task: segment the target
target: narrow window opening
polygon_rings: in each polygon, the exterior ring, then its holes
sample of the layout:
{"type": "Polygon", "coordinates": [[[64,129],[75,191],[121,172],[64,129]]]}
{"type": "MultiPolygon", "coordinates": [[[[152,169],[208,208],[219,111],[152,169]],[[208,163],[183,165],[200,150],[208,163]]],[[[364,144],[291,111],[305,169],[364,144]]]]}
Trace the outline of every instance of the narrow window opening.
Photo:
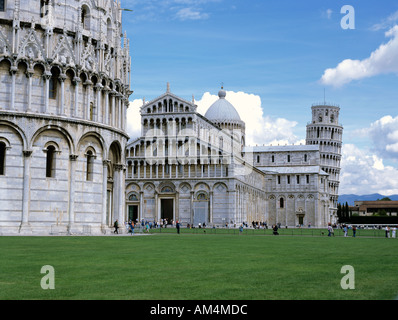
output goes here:
{"type": "Polygon", "coordinates": [[[86,180],[89,181],[93,181],[93,179],[94,157],[93,153],[91,150],[87,152],[86,169],[86,180]]]}
{"type": "Polygon", "coordinates": [[[5,175],[5,163],[6,147],[5,143],[1,142],[0,143],[0,176],[5,175]]]}
{"type": "Polygon", "coordinates": [[[57,68],[53,68],[51,71],[52,76],[51,77],[49,80],[49,98],[52,99],[56,99],[57,95],[57,87],[58,81],[59,71],[57,68]]]}
{"type": "Polygon", "coordinates": [[[0,0],[0,12],[5,12],[5,0],[0,0]]]}
{"type": "Polygon", "coordinates": [[[46,177],[50,178],[54,178],[55,176],[55,160],[56,150],[54,146],[51,146],[47,147],[46,169],[46,177]]]}
{"type": "MultiPolygon", "coordinates": [[[[48,15],[48,12],[49,0],[41,0],[40,3],[40,17],[42,18],[48,15]]],[[[0,12],[1,10],[1,2],[3,2],[3,3],[5,2],[0,0],[0,12]]]]}

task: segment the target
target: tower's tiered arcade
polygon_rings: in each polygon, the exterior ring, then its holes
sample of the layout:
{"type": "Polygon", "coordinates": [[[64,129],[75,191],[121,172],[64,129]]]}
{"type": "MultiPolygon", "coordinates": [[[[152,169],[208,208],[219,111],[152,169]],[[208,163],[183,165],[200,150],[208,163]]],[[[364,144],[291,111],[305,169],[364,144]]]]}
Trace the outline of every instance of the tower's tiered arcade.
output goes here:
{"type": "Polygon", "coordinates": [[[320,163],[323,171],[329,174],[329,186],[331,214],[335,214],[337,211],[338,191],[339,187],[341,155],[342,155],[342,143],[343,127],[339,122],[339,117],[340,107],[324,103],[325,104],[317,104],[312,106],[312,121],[307,126],[306,145],[319,145],[320,155],[321,159],[320,163]]]}

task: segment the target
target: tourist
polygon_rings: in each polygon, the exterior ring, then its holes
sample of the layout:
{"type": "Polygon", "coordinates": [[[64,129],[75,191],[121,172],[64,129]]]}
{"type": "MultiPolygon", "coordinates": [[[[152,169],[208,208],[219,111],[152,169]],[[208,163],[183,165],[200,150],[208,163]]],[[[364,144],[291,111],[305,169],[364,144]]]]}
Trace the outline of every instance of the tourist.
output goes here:
{"type": "Polygon", "coordinates": [[[389,226],[386,226],[385,230],[385,234],[386,238],[389,238],[390,236],[390,230],[389,226]]]}
{"type": "Polygon", "coordinates": [[[180,224],[178,220],[176,222],[177,233],[180,234],[180,224]]]}
{"type": "Polygon", "coordinates": [[[352,228],[353,232],[353,237],[356,237],[356,228],[355,224],[352,228]]]}
{"type": "Polygon", "coordinates": [[[396,228],[394,225],[392,228],[392,238],[396,238],[396,228]]]}
{"type": "Polygon", "coordinates": [[[279,226],[275,225],[273,227],[273,235],[279,235],[278,231],[278,227],[279,226]]]}
{"type": "Polygon", "coordinates": [[[328,231],[328,236],[330,237],[332,234],[332,227],[330,223],[328,225],[328,229],[327,227],[328,231]]]}
{"type": "Polygon", "coordinates": [[[347,225],[344,225],[343,227],[344,233],[344,237],[347,237],[348,235],[348,230],[347,225]]]}
{"type": "Polygon", "coordinates": [[[118,220],[117,219],[114,223],[114,229],[115,227],[114,233],[118,234],[118,228],[119,228],[118,224],[118,220]]]}
{"type": "Polygon", "coordinates": [[[134,221],[132,221],[131,224],[132,236],[134,234],[135,226],[134,221]]]}
{"type": "Polygon", "coordinates": [[[133,221],[129,221],[129,223],[130,231],[128,232],[131,232],[132,236],[134,233],[134,222],[133,221]]]}

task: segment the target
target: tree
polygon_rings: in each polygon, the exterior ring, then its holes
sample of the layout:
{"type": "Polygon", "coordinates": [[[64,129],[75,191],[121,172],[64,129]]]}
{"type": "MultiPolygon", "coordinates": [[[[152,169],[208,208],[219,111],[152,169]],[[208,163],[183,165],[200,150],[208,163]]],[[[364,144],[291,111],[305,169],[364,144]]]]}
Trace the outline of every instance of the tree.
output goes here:
{"type": "Polygon", "coordinates": [[[342,210],[341,203],[338,203],[337,208],[337,216],[339,219],[339,221],[342,217],[342,210]]]}

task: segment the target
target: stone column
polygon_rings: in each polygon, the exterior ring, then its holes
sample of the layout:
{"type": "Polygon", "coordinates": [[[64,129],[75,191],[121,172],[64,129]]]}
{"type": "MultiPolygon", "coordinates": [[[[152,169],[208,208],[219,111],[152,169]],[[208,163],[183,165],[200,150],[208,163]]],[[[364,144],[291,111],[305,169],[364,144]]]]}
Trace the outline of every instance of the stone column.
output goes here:
{"type": "Polygon", "coordinates": [[[121,129],[124,130],[125,130],[126,115],[127,107],[128,109],[128,105],[127,101],[129,100],[123,98],[121,105],[122,110],[121,117],[121,129]]]}
{"type": "Polygon", "coordinates": [[[143,218],[144,220],[143,213],[143,200],[144,192],[142,191],[140,191],[140,205],[139,210],[140,222],[143,218]]]}
{"type": "Polygon", "coordinates": [[[175,207],[175,215],[174,220],[177,221],[175,220],[179,221],[180,220],[179,209],[179,192],[176,192],[175,207]]]}
{"type": "Polygon", "coordinates": [[[192,226],[194,215],[194,206],[193,208],[194,202],[194,191],[191,191],[191,195],[190,208],[190,223],[192,226]]]}
{"type": "Polygon", "coordinates": [[[210,224],[213,224],[213,191],[210,191],[209,194],[209,203],[210,209],[209,207],[209,212],[210,218],[209,216],[210,224]]]}
{"type": "Polygon", "coordinates": [[[11,66],[10,72],[12,81],[11,88],[11,101],[10,110],[15,110],[15,96],[16,94],[15,89],[16,75],[17,71],[17,67],[15,66],[11,66]]]}
{"type": "Polygon", "coordinates": [[[65,112],[65,81],[67,77],[65,74],[61,74],[59,77],[59,79],[61,83],[61,90],[60,111],[60,115],[66,115],[65,112]]]}
{"type": "Polygon", "coordinates": [[[119,220],[119,224],[123,223],[119,219],[120,214],[118,210],[119,210],[119,206],[118,201],[119,200],[118,193],[119,192],[118,187],[120,184],[119,179],[120,181],[120,171],[118,167],[118,165],[113,165],[113,184],[112,203],[112,214],[113,212],[112,219],[112,224],[113,224],[115,220],[119,220]]]}
{"type": "Polygon", "coordinates": [[[43,77],[45,81],[45,95],[44,100],[45,98],[44,105],[45,103],[44,109],[44,113],[47,114],[49,110],[49,89],[50,81],[52,76],[51,72],[47,71],[46,71],[43,76],[43,77]]]}
{"type": "Polygon", "coordinates": [[[112,97],[111,101],[112,115],[112,119],[110,119],[110,125],[114,127],[116,126],[116,105],[115,107],[116,101],[116,95],[117,93],[114,89],[111,93],[111,97],[112,97]]]}
{"type": "Polygon", "coordinates": [[[125,181],[123,171],[125,169],[124,165],[118,163],[115,167],[115,173],[118,172],[117,188],[118,206],[118,217],[119,223],[123,223],[125,219],[124,212],[125,203],[124,198],[124,191],[125,187],[124,183],[125,181]]]}
{"type": "Polygon", "coordinates": [[[32,96],[32,78],[35,70],[28,68],[26,75],[28,79],[28,95],[27,112],[31,112],[32,96]]]}
{"type": "Polygon", "coordinates": [[[23,153],[24,158],[23,181],[23,187],[22,210],[22,219],[19,232],[24,232],[23,233],[27,232],[31,232],[29,221],[30,194],[30,168],[32,151],[28,150],[24,150],[23,153]]]}
{"type": "Polygon", "coordinates": [[[101,102],[101,94],[103,86],[99,83],[97,83],[95,87],[97,95],[97,101],[94,113],[93,120],[97,122],[99,121],[99,114],[102,108],[101,107],[102,103],[101,102]]]}
{"type": "Polygon", "coordinates": [[[160,220],[161,216],[159,212],[160,211],[159,208],[159,203],[158,205],[159,199],[158,194],[155,190],[155,220],[158,221],[160,220]]]}
{"type": "Polygon", "coordinates": [[[74,117],[76,117],[78,114],[77,110],[78,111],[79,93],[79,84],[81,81],[82,80],[78,77],[74,77],[73,82],[74,80],[75,90],[75,100],[73,113],[71,115],[74,117]]]}
{"type": "Polygon", "coordinates": [[[74,217],[75,193],[75,173],[76,161],[78,157],[77,155],[70,155],[70,172],[69,193],[69,199],[68,218],[69,216],[68,232],[70,235],[73,231],[75,222],[74,217]]]}
{"type": "Polygon", "coordinates": [[[119,112],[118,119],[118,128],[121,129],[122,127],[122,113],[123,115],[122,108],[122,95],[120,94],[117,96],[119,97],[118,102],[118,108],[119,112]]]}
{"type": "Polygon", "coordinates": [[[108,160],[104,160],[103,163],[103,178],[102,182],[103,186],[102,195],[103,199],[102,200],[103,202],[102,211],[101,228],[103,233],[105,233],[105,229],[107,225],[106,217],[107,215],[107,197],[108,197],[107,193],[108,173],[108,166],[111,162],[108,160]]]}
{"type": "Polygon", "coordinates": [[[109,124],[109,96],[110,88],[107,86],[103,89],[105,93],[105,113],[103,123],[107,125],[109,124]]]}

